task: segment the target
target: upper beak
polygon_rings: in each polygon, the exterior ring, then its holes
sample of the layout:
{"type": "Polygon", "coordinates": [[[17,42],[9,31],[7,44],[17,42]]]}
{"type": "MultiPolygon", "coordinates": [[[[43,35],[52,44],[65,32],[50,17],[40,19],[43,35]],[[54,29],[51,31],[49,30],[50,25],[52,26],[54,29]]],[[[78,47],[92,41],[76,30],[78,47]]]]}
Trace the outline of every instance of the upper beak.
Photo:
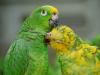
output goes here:
{"type": "Polygon", "coordinates": [[[49,24],[51,28],[58,26],[59,22],[58,21],[58,14],[57,13],[53,13],[51,18],[49,20],[49,24]]]}

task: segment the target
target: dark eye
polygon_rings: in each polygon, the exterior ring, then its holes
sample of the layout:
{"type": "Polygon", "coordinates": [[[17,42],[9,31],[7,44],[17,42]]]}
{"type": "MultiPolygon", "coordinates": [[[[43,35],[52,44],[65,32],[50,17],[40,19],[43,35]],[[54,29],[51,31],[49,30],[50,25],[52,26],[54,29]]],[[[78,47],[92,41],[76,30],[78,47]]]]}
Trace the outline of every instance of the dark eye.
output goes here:
{"type": "Polygon", "coordinates": [[[43,10],[42,9],[41,14],[42,16],[46,16],[47,15],[47,11],[43,10]]]}

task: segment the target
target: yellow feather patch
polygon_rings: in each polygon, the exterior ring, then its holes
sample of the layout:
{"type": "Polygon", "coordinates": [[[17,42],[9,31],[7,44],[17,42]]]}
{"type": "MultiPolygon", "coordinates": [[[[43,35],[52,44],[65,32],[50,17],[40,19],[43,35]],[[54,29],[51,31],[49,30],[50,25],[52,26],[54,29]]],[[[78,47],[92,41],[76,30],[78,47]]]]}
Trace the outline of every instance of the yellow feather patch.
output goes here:
{"type": "Polygon", "coordinates": [[[57,8],[53,7],[51,7],[51,12],[53,13],[57,13],[58,15],[58,12],[57,8]]]}

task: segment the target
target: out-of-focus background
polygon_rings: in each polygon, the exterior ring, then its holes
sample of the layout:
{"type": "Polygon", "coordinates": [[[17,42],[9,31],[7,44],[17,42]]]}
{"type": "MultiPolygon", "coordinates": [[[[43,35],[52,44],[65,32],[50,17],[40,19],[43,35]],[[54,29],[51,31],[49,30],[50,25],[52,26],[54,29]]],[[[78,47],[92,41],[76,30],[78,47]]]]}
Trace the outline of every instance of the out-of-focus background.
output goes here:
{"type": "MultiPolygon", "coordinates": [[[[46,5],[52,5],[58,8],[60,12],[60,22],[63,24],[65,24],[69,26],[74,29],[75,32],[82,38],[87,40],[91,39],[97,35],[100,34],[100,0],[0,0],[0,57],[4,57],[6,53],[6,52],[14,39],[15,39],[16,35],[17,32],[22,23],[25,19],[34,9],[35,8],[39,6],[46,5]]],[[[52,55],[52,52],[51,53],[52,55]]]]}

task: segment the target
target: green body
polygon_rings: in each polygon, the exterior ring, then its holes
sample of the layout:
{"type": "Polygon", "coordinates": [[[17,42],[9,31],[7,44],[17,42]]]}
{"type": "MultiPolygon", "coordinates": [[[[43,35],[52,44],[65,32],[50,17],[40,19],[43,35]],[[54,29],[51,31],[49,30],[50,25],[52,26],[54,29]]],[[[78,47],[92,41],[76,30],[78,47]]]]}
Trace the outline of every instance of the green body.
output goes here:
{"type": "Polygon", "coordinates": [[[37,39],[38,40],[34,39],[34,41],[30,40],[20,39],[16,40],[11,47],[9,52],[8,53],[7,57],[6,55],[5,65],[6,63],[5,68],[6,68],[5,71],[5,75],[13,75],[11,74],[18,75],[46,75],[47,73],[48,64],[46,63],[48,63],[47,59],[48,61],[47,49],[44,44],[40,44],[43,43],[42,39],[39,38],[41,37],[37,37],[35,36],[37,39]],[[39,52],[41,49],[41,53],[39,52]],[[12,51],[13,50],[15,51],[12,51]]]}
{"type": "Polygon", "coordinates": [[[35,9],[31,16],[26,19],[21,28],[16,39],[13,43],[9,49],[5,58],[4,69],[4,71],[5,75],[47,75],[48,73],[48,50],[46,44],[44,42],[44,37],[46,33],[47,32],[48,32],[50,28],[49,29],[48,21],[51,17],[52,16],[52,12],[51,11],[53,7],[51,6],[45,6],[38,8],[36,10],[35,9]],[[47,15],[45,16],[41,16],[41,11],[43,10],[47,11],[47,15]]]}

